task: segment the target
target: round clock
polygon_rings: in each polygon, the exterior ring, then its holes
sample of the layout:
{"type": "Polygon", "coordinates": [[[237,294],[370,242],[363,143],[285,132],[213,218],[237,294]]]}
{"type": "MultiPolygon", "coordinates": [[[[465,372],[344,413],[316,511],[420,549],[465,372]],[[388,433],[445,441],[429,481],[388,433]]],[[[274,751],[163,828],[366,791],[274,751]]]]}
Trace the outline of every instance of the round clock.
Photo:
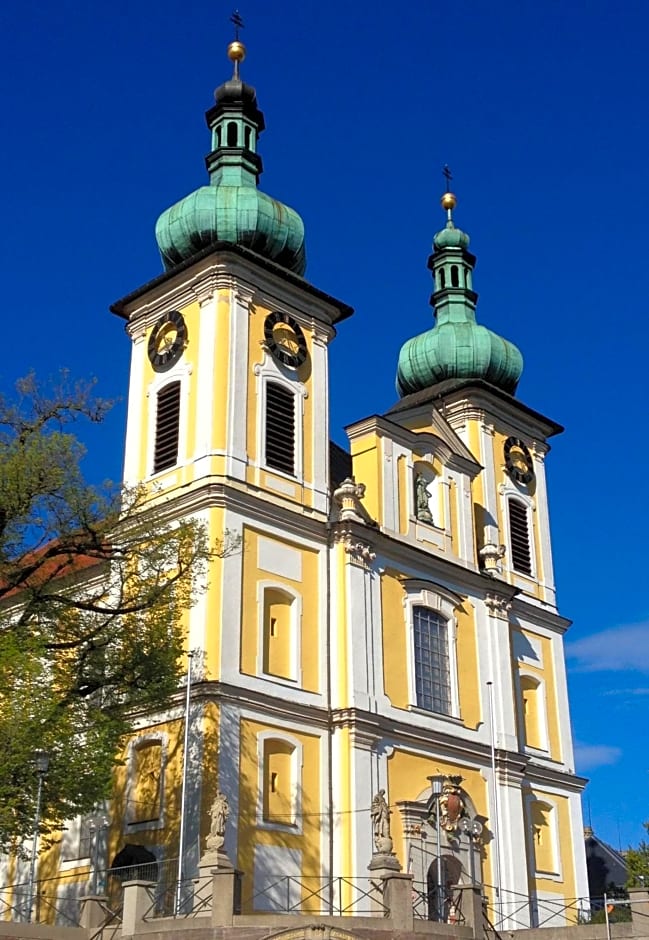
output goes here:
{"type": "Polygon", "coordinates": [[[181,313],[177,311],[170,311],[162,316],[154,326],[149,338],[148,347],[148,354],[152,367],[157,371],[164,371],[172,367],[180,358],[188,342],[187,326],[181,313]]]}
{"type": "Polygon", "coordinates": [[[288,314],[280,312],[274,312],[267,315],[264,325],[264,333],[265,341],[271,354],[280,362],[292,368],[298,368],[307,358],[307,346],[304,334],[299,324],[288,314]]]}
{"type": "Polygon", "coordinates": [[[526,485],[532,482],[534,478],[534,471],[532,457],[525,443],[520,439],[513,437],[509,437],[504,444],[504,455],[506,471],[515,482],[521,483],[526,485]]]}

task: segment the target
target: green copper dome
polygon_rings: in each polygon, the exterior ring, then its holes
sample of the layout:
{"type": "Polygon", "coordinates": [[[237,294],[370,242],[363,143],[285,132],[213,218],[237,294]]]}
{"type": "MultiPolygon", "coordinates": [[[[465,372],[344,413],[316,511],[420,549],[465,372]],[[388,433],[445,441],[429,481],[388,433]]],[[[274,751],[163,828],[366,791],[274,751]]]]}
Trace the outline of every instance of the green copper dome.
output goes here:
{"type": "Polygon", "coordinates": [[[432,254],[428,264],[433,273],[434,289],[431,301],[434,307],[436,322],[433,328],[407,341],[400,350],[396,383],[398,393],[401,397],[424,389],[450,378],[481,379],[509,393],[514,394],[523,369],[522,355],[514,344],[476,322],[475,313],[477,294],[471,289],[475,258],[468,250],[469,236],[454,226],[451,213],[456,199],[448,192],[442,201],[449,214],[446,227],[435,235],[432,254]]]}
{"type": "Polygon", "coordinates": [[[265,126],[262,112],[258,110],[255,89],[240,80],[238,66],[245,53],[243,44],[233,42],[228,51],[235,64],[233,78],[222,85],[215,92],[215,106],[207,112],[206,119],[212,133],[212,150],[205,160],[210,177],[209,185],[203,186],[163,212],[156,223],[156,238],[165,268],[170,269],[207,247],[218,242],[228,242],[246,247],[302,276],[306,267],[304,226],[301,218],[294,210],[263,193],[256,187],[263,167],[256,150],[258,138],[265,126]]]}

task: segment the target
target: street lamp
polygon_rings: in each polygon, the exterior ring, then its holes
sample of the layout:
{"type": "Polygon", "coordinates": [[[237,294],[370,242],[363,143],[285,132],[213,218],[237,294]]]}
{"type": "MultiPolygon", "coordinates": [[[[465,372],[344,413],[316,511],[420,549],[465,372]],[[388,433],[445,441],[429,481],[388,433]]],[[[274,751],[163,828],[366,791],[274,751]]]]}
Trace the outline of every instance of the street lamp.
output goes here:
{"type": "Polygon", "coordinates": [[[28,891],[27,923],[31,923],[33,910],[36,863],[39,833],[43,783],[45,777],[49,768],[50,757],[48,751],[41,749],[36,749],[33,754],[34,769],[38,778],[38,784],[36,806],[34,822],[28,891]]]}
{"type": "Polygon", "coordinates": [[[469,846],[470,875],[472,885],[475,885],[475,861],[474,857],[475,845],[478,841],[483,831],[483,824],[477,819],[472,819],[468,817],[462,817],[459,821],[457,827],[458,831],[468,836],[469,846]]]}
{"type": "Polygon", "coordinates": [[[442,774],[428,777],[431,783],[431,801],[434,800],[436,805],[436,830],[437,852],[437,864],[436,868],[437,874],[436,895],[437,905],[437,918],[440,923],[444,920],[444,901],[442,893],[442,869],[441,846],[441,822],[440,799],[442,795],[445,778],[442,774]]]}

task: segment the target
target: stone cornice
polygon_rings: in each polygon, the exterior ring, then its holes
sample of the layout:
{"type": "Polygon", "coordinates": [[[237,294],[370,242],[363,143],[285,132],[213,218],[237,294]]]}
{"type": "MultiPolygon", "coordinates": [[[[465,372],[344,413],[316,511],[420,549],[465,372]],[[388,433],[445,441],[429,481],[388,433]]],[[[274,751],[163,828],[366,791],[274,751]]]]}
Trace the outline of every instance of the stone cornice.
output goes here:
{"type": "Polygon", "coordinates": [[[217,243],[185,262],[164,273],[111,305],[112,312],[126,319],[136,320],[144,316],[151,319],[171,306],[178,306],[202,297],[220,287],[234,286],[232,279],[236,280],[238,289],[262,296],[275,297],[280,305],[284,301],[330,327],[354,313],[352,308],[328,295],[293,273],[245,248],[227,243],[217,243]]]}
{"type": "Polygon", "coordinates": [[[576,774],[566,772],[553,767],[549,767],[545,764],[538,764],[530,762],[525,775],[525,780],[529,785],[541,788],[550,786],[576,793],[581,793],[587,784],[588,779],[576,774]]]}
{"type": "Polygon", "coordinates": [[[151,500],[151,510],[163,512],[165,518],[172,519],[199,513],[210,508],[219,507],[246,515],[252,520],[276,526],[282,525],[294,534],[307,538],[313,542],[327,542],[327,520],[324,514],[285,499],[279,494],[271,494],[235,480],[219,476],[208,476],[151,500]]]}
{"type": "MultiPolygon", "coordinates": [[[[349,730],[356,744],[365,750],[375,748],[382,740],[397,747],[430,753],[461,765],[490,766],[490,747],[488,743],[456,737],[453,732],[425,731],[406,720],[396,720],[392,714],[388,716],[353,708],[328,708],[321,695],[311,704],[265,693],[260,691],[215,680],[194,683],[192,690],[192,701],[201,704],[216,702],[239,709],[262,712],[265,720],[275,720],[288,723],[299,721],[323,732],[343,728],[349,730]]],[[[580,794],[588,781],[584,778],[544,763],[537,763],[533,757],[499,748],[496,752],[497,773],[502,781],[514,786],[551,787],[580,794]]],[[[181,687],[170,699],[163,713],[132,712],[132,717],[166,720],[173,709],[181,716],[185,692],[181,687]]]]}
{"type": "MultiPolygon", "coordinates": [[[[361,731],[365,734],[379,739],[386,738],[394,745],[397,741],[399,746],[414,748],[418,751],[429,750],[437,755],[441,750],[450,761],[486,766],[490,765],[490,746],[487,742],[471,741],[438,731],[422,733],[422,728],[394,719],[393,715],[387,716],[375,713],[369,713],[356,709],[334,709],[332,711],[332,727],[345,727],[353,732],[361,731]]],[[[579,793],[587,783],[586,779],[558,768],[536,763],[533,757],[517,752],[498,749],[496,753],[496,766],[500,779],[517,787],[525,783],[541,785],[543,783],[579,793]]]]}
{"type": "Polygon", "coordinates": [[[399,565],[414,572],[407,577],[421,578],[422,566],[426,569],[426,580],[434,580],[438,576],[461,586],[456,592],[466,594],[472,591],[472,596],[484,597],[487,593],[496,594],[510,600],[516,595],[518,588],[498,579],[486,575],[477,568],[469,567],[456,559],[450,559],[440,554],[433,554],[415,544],[395,538],[381,529],[372,540],[378,557],[378,565],[388,562],[390,566],[399,565]]]}
{"type": "Polygon", "coordinates": [[[458,418],[479,420],[489,424],[499,424],[504,431],[516,436],[532,437],[535,448],[544,454],[550,448],[545,442],[548,437],[562,432],[564,428],[515,399],[501,397],[485,388],[469,386],[467,388],[450,391],[442,396],[444,415],[452,427],[458,418]]]}
{"type": "MultiPolygon", "coordinates": [[[[414,432],[383,416],[373,415],[345,427],[350,442],[369,433],[374,432],[393,441],[411,451],[421,451],[428,448],[432,454],[439,454],[452,468],[474,478],[483,468],[476,460],[464,443],[448,426],[445,437],[440,436],[440,428],[434,428],[429,432],[414,432]]],[[[430,419],[430,408],[427,413],[430,419]]]]}
{"type": "Polygon", "coordinates": [[[544,628],[552,632],[562,635],[567,631],[572,624],[572,621],[562,616],[552,609],[547,607],[541,607],[526,600],[524,595],[518,594],[513,601],[511,611],[513,615],[522,617],[526,621],[544,628]]]}

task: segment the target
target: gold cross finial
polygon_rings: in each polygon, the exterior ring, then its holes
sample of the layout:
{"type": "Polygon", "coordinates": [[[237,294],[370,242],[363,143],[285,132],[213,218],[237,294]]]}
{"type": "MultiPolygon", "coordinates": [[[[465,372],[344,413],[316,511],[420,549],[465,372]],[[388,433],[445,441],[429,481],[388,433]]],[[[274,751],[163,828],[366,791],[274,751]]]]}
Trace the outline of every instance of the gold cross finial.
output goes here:
{"type": "Polygon", "coordinates": [[[234,72],[233,77],[239,80],[239,63],[245,58],[246,50],[244,45],[239,38],[239,33],[240,29],[244,28],[244,22],[238,10],[235,10],[231,16],[230,21],[235,27],[235,40],[228,45],[228,56],[233,63],[234,67],[234,72]]]}
{"type": "Polygon", "coordinates": [[[452,211],[455,207],[457,203],[457,198],[450,190],[450,181],[453,179],[452,174],[447,164],[445,164],[442,170],[442,173],[446,182],[446,189],[440,203],[447,213],[447,225],[452,226],[452,211]]]}
{"type": "Polygon", "coordinates": [[[235,41],[239,41],[239,30],[244,28],[244,23],[242,18],[238,10],[235,10],[230,18],[230,22],[234,24],[235,30],[235,41]]]}

